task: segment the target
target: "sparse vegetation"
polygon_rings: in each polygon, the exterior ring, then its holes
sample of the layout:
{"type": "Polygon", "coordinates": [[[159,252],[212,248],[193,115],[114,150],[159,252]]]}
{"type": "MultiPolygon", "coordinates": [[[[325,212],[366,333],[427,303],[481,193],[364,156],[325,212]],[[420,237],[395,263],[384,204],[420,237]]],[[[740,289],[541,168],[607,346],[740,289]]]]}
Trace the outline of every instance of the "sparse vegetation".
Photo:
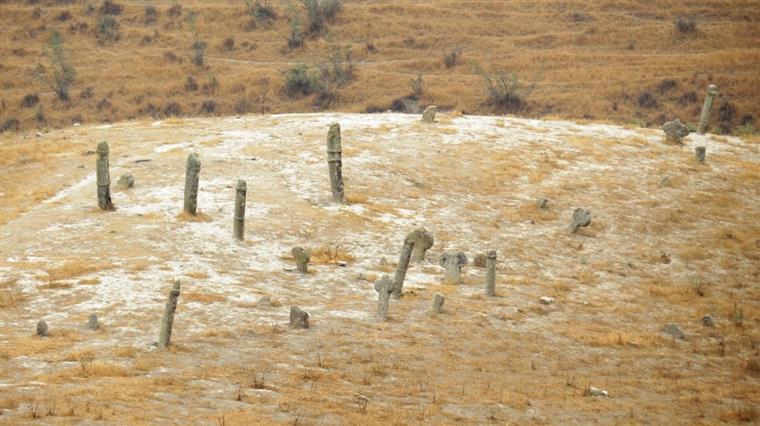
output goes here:
{"type": "Polygon", "coordinates": [[[76,72],[71,64],[67,60],[63,46],[63,42],[60,34],[56,31],[50,37],[47,52],[50,65],[50,69],[46,69],[40,64],[36,67],[35,74],[37,79],[46,82],[54,91],[60,100],[65,101],[69,101],[69,89],[73,84],[76,76],[76,72]]]}
{"type": "Polygon", "coordinates": [[[527,88],[523,87],[515,73],[509,73],[499,70],[489,73],[477,67],[476,71],[483,79],[486,91],[486,104],[498,112],[507,113],[519,113],[524,111],[527,107],[527,103],[526,99],[535,88],[535,82],[531,87],[527,88]]]}
{"type": "Polygon", "coordinates": [[[159,14],[158,10],[155,6],[151,5],[146,5],[144,11],[144,21],[146,25],[150,25],[155,23],[158,19],[158,14],[159,14]]]}
{"type": "Polygon", "coordinates": [[[678,33],[685,34],[691,34],[697,31],[697,25],[695,20],[690,18],[678,17],[674,23],[675,28],[678,33]]]}
{"type": "Polygon", "coordinates": [[[335,18],[342,8],[342,0],[301,0],[306,11],[307,17],[307,24],[306,29],[308,34],[324,34],[327,30],[327,23],[335,18]]]}
{"type": "Polygon", "coordinates": [[[460,58],[464,48],[459,47],[455,47],[447,51],[444,51],[443,56],[443,62],[446,68],[450,69],[454,67],[459,64],[460,58]]]}

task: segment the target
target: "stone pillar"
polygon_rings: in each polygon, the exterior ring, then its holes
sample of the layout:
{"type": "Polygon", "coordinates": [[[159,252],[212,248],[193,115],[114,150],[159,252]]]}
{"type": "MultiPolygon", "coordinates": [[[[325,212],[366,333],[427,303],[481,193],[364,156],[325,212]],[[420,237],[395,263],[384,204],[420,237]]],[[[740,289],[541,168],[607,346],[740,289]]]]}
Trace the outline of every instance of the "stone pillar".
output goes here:
{"type": "Polygon", "coordinates": [[[290,328],[301,329],[305,329],[309,328],[309,314],[296,306],[292,306],[290,311],[289,326],[290,328]]]}
{"type": "Polygon", "coordinates": [[[491,250],[486,253],[486,285],[485,292],[487,296],[495,296],[495,283],[496,269],[495,265],[497,256],[496,255],[496,251],[491,250]]]}
{"type": "Polygon", "coordinates": [[[435,120],[435,115],[437,111],[437,107],[435,106],[428,106],[424,111],[422,115],[422,121],[424,122],[433,123],[435,120]]]}
{"type": "Polygon", "coordinates": [[[197,215],[197,203],[199,180],[199,175],[201,163],[196,153],[192,153],[187,157],[185,186],[184,193],[184,211],[191,215],[197,215]]]}
{"type": "Polygon", "coordinates": [[[445,253],[441,256],[439,264],[445,268],[445,282],[448,284],[461,284],[461,268],[467,264],[467,258],[465,254],[461,252],[456,253],[445,253]]]}
{"type": "Polygon", "coordinates": [[[165,306],[165,309],[161,323],[160,335],[158,345],[158,347],[162,349],[168,347],[170,343],[175,312],[178,304],[178,298],[180,294],[180,281],[176,280],[174,283],[165,306]]]}
{"type": "Polygon", "coordinates": [[[382,322],[382,321],[386,321],[390,296],[394,288],[394,282],[385,274],[381,279],[374,283],[374,287],[378,294],[377,315],[377,319],[382,322]]]}
{"type": "Polygon", "coordinates": [[[411,262],[420,262],[424,260],[426,251],[432,247],[434,243],[434,237],[424,228],[420,228],[412,232],[411,236],[413,239],[413,249],[411,257],[411,262]]]}
{"type": "Polygon", "coordinates": [[[48,326],[46,322],[42,320],[39,320],[36,326],[36,335],[42,337],[47,337],[48,335],[48,326]]]}
{"type": "Polygon", "coordinates": [[[413,239],[413,232],[405,238],[394,278],[394,286],[392,296],[395,299],[399,299],[401,296],[406,273],[409,265],[414,244],[413,239]]]}
{"type": "Polygon", "coordinates": [[[96,314],[91,314],[88,319],[88,328],[91,330],[98,330],[100,327],[98,320],[98,318],[96,314]]]}
{"type": "Polygon", "coordinates": [[[573,217],[572,221],[569,227],[570,233],[575,233],[579,227],[587,227],[591,222],[591,214],[589,210],[580,208],[574,209],[573,217]]]}
{"type": "Polygon", "coordinates": [[[297,268],[298,272],[304,273],[308,273],[308,263],[310,260],[310,256],[309,252],[301,247],[294,247],[291,251],[292,254],[296,263],[297,268]]]}
{"type": "Polygon", "coordinates": [[[111,199],[110,190],[109,152],[109,147],[107,142],[100,142],[97,146],[96,175],[97,177],[97,189],[98,205],[101,210],[115,210],[111,199]]]}
{"type": "Polygon", "coordinates": [[[436,293],[434,297],[432,312],[435,314],[439,314],[442,312],[442,308],[445,300],[445,298],[442,294],[438,293],[436,293]]]}
{"type": "Polygon", "coordinates": [[[342,153],[340,127],[338,123],[333,123],[330,127],[327,138],[327,158],[329,169],[329,174],[333,199],[336,203],[345,203],[344,186],[342,175],[342,153]]]}
{"type": "Polygon", "coordinates": [[[698,163],[703,164],[705,163],[706,151],[706,147],[702,146],[700,146],[695,148],[695,156],[698,163]]]}
{"type": "Polygon", "coordinates": [[[707,90],[707,95],[701,112],[698,130],[699,134],[703,134],[706,132],[712,107],[713,101],[718,92],[718,88],[714,85],[710,85],[707,90]]]}
{"type": "Polygon", "coordinates": [[[234,212],[233,223],[233,235],[235,239],[242,240],[244,239],[245,206],[247,186],[245,180],[238,180],[236,190],[236,195],[234,212]]]}

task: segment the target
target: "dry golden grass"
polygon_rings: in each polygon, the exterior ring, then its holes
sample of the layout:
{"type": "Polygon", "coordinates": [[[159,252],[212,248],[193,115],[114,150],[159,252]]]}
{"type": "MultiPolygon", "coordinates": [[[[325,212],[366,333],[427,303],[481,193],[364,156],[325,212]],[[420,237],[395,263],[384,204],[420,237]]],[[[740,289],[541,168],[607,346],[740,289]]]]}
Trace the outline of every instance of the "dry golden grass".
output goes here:
{"type": "Polygon", "coordinates": [[[333,264],[342,261],[349,262],[355,260],[354,256],[349,253],[344,249],[337,245],[326,244],[315,248],[308,249],[310,254],[310,263],[318,265],[329,264],[333,264]]]}
{"type": "Polygon", "coordinates": [[[201,271],[193,271],[185,273],[185,275],[191,278],[198,279],[205,279],[209,278],[209,277],[208,273],[201,271]]]}
{"type": "Polygon", "coordinates": [[[193,302],[208,303],[223,302],[228,299],[223,295],[205,292],[200,292],[190,291],[182,294],[182,299],[188,301],[193,302]]]}
{"type": "MultiPolygon", "coordinates": [[[[149,116],[169,117],[166,107],[175,102],[183,115],[207,115],[200,109],[205,100],[217,103],[212,114],[225,115],[250,113],[306,111],[314,109],[314,98],[289,99],[282,94],[283,71],[293,64],[325,61],[334,45],[349,45],[358,63],[355,80],[341,89],[335,109],[361,112],[371,105],[387,109],[393,100],[411,93],[411,80],[420,72],[424,82],[420,103],[471,113],[496,112],[486,104],[482,78],[474,71],[476,63],[487,70],[497,68],[516,73],[525,87],[537,82],[527,101],[527,114],[659,124],[676,116],[687,122],[696,122],[705,87],[713,82],[721,89],[716,108],[728,101],[737,109],[727,122],[735,129],[744,115],[760,117],[757,69],[760,59],[755,21],[760,14],[760,6],[753,0],[736,0],[729,5],[717,0],[688,4],[672,0],[660,1],[655,11],[647,2],[579,1],[570,10],[551,2],[435,0],[419,1],[391,0],[383,2],[347,1],[325,37],[308,37],[303,48],[288,52],[284,35],[290,31],[288,2],[271,2],[279,19],[247,32],[249,19],[243,2],[213,1],[185,3],[181,17],[168,15],[168,4],[157,4],[158,20],[146,25],[144,2],[122,1],[124,12],[116,17],[120,38],[110,43],[98,40],[99,12],[77,4],[47,4],[35,16],[35,5],[19,0],[4,3],[0,24],[4,30],[0,45],[3,61],[1,122],[15,117],[23,128],[70,125],[73,121],[102,122],[149,116]],[[67,54],[78,73],[68,102],[59,102],[49,88],[32,76],[37,63],[48,66],[43,51],[51,31],[61,32],[67,54]],[[194,29],[207,46],[204,67],[195,67],[190,61],[194,29]],[[465,47],[459,64],[449,69],[443,63],[443,52],[453,46],[465,47]],[[682,35],[673,26],[678,17],[695,19],[697,31],[682,35]],[[23,97],[37,93],[41,103],[23,108],[23,97]],[[642,92],[652,94],[655,104],[638,102],[642,92]],[[233,39],[234,48],[227,52],[221,47],[226,38],[233,39]],[[197,91],[185,86],[191,75],[198,83],[197,91]],[[189,13],[195,14],[195,25],[188,21],[189,13]],[[71,15],[67,20],[58,19],[65,11],[71,15]],[[673,79],[675,87],[662,84],[673,79]]],[[[305,13],[296,6],[299,17],[305,13]]]]}
{"type": "Polygon", "coordinates": [[[55,283],[59,281],[72,279],[77,277],[83,275],[111,268],[113,265],[99,262],[93,262],[87,259],[79,259],[75,260],[70,260],[66,261],[60,266],[48,269],[47,271],[50,288],[57,288],[55,283]]]}

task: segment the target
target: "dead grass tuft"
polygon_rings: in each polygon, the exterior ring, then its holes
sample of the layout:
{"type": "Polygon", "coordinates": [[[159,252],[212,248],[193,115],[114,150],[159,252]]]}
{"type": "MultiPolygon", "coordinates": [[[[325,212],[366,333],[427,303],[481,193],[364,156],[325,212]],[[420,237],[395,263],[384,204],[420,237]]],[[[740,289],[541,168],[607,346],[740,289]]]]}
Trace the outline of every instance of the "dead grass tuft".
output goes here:
{"type": "Polygon", "coordinates": [[[224,302],[228,299],[223,295],[204,292],[190,292],[183,294],[182,298],[186,300],[186,301],[193,302],[207,303],[224,302]]]}
{"type": "Polygon", "coordinates": [[[355,260],[354,256],[349,253],[338,245],[334,245],[326,244],[309,250],[311,258],[310,263],[318,265],[323,264],[333,264],[342,261],[349,262],[355,260]]]}
{"type": "Polygon", "coordinates": [[[199,212],[195,215],[188,214],[188,213],[183,211],[176,216],[176,219],[187,222],[211,222],[211,217],[204,213],[199,212]]]}
{"type": "Polygon", "coordinates": [[[112,265],[103,263],[89,262],[83,259],[65,261],[63,265],[57,267],[51,268],[46,271],[48,275],[48,280],[53,282],[71,279],[75,278],[79,276],[99,271],[110,269],[112,265]]]}

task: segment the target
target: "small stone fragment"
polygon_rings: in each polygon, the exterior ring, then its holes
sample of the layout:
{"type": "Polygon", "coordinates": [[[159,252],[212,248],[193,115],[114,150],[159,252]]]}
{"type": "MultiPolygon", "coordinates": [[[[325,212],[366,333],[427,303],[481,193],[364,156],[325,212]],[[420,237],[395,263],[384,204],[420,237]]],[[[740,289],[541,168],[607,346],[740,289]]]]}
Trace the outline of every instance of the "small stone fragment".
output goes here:
{"type": "Polygon", "coordinates": [[[713,327],[715,326],[715,322],[713,317],[709,314],[702,317],[702,324],[707,327],[713,327]]]}
{"type": "Polygon", "coordinates": [[[436,293],[434,297],[432,311],[434,314],[438,314],[442,313],[442,308],[445,301],[445,297],[441,294],[440,293],[436,293]]]}
{"type": "Polygon", "coordinates": [[[117,184],[118,187],[123,190],[131,188],[133,188],[135,180],[133,175],[129,173],[125,174],[124,174],[118,179],[117,184]]]}
{"type": "Polygon", "coordinates": [[[547,210],[548,208],[548,200],[544,198],[540,198],[542,199],[539,199],[537,205],[538,209],[543,210],[547,210]]]}
{"type": "Polygon", "coordinates": [[[290,312],[290,318],[289,327],[297,329],[305,329],[309,328],[309,314],[296,306],[292,306],[290,312]]]}
{"type": "Polygon", "coordinates": [[[262,307],[270,307],[272,306],[272,302],[270,297],[268,296],[264,296],[260,298],[257,303],[257,306],[262,307]]]}
{"type": "Polygon", "coordinates": [[[591,213],[589,210],[581,208],[575,208],[572,221],[569,227],[570,233],[575,233],[579,227],[587,227],[591,222],[591,213]]]}
{"type": "Polygon", "coordinates": [[[609,393],[605,390],[601,389],[591,386],[590,385],[587,391],[587,394],[591,396],[597,396],[608,397],[609,393]]]}
{"type": "Polygon", "coordinates": [[[98,330],[100,327],[98,320],[98,318],[96,314],[91,314],[88,319],[88,329],[93,330],[98,330]]]}
{"type": "Polygon", "coordinates": [[[435,120],[435,115],[437,110],[437,106],[428,106],[424,111],[422,115],[422,121],[424,122],[433,123],[435,120]]]}
{"type": "Polygon", "coordinates": [[[702,146],[700,146],[695,148],[695,155],[697,162],[701,164],[705,164],[706,151],[706,147],[702,146]]]}
{"type": "Polygon", "coordinates": [[[670,323],[666,325],[661,329],[662,333],[669,335],[677,339],[684,339],[684,334],[680,328],[675,324],[670,323]]]}
{"type": "Polygon", "coordinates": [[[677,119],[673,120],[673,121],[665,123],[662,128],[666,135],[667,140],[671,142],[677,143],[681,143],[681,139],[689,134],[689,131],[687,126],[683,124],[677,119]]]}
{"type": "Polygon", "coordinates": [[[662,187],[672,187],[672,183],[670,177],[666,176],[660,181],[659,186],[662,187]]]}
{"type": "Polygon", "coordinates": [[[36,335],[42,337],[47,337],[48,335],[48,326],[46,322],[41,320],[37,322],[36,331],[36,335]]]}
{"type": "Polygon", "coordinates": [[[541,298],[540,296],[539,302],[544,305],[549,305],[554,303],[555,301],[555,299],[553,297],[543,296],[541,298]]]}

